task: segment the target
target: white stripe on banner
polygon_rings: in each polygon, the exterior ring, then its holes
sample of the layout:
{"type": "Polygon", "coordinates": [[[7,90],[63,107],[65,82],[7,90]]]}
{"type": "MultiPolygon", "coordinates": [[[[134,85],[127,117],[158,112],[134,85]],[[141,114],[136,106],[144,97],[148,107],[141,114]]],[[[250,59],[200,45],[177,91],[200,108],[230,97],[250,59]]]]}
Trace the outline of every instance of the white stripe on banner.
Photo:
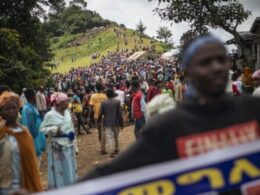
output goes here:
{"type": "Polygon", "coordinates": [[[253,153],[260,151],[260,141],[256,141],[254,142],[248,143],[215,151],[205,154],[194,157],[181,160],[176,160],[154,165],[143,167],[141,168],[123,172],[116,174],[85,182],[67,187],[61,189],[43,193],[40,194],[43,195],[93,195],[113,190],[139,183],[152,180],[157,178],[161,178],[178,173],[183,172],[200,167],[205,167],[214,164],[244,156],[253,153]]]}

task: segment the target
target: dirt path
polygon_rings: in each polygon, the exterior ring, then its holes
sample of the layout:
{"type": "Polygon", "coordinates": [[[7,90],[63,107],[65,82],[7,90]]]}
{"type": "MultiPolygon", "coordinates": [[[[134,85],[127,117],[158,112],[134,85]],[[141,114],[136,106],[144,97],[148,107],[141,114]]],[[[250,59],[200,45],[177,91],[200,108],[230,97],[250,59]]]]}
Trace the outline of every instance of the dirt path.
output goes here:
{"type": "MultiPolygon", "coordinates": [[[[78,172],[79,177],[85,175],[88,171],[92,169],[96,166],[101,164],[111,159],[106,155],[101,155],[100,152],[100,145],[98,141],[97,131],[96,129],[92,129],[92,134],[90,135],[82,135],[77,137],[78,141],[79,153],[77,156],[78,172]]],[[[127,148],[134,140],[133,126],[131,126],[124,128],[120,133],[120,149],[121,151],[127,148]]],[[[44,182],[44,186],[47,186],[47,152],[43,155],[41,167],[42,177],[44,182]]]]}

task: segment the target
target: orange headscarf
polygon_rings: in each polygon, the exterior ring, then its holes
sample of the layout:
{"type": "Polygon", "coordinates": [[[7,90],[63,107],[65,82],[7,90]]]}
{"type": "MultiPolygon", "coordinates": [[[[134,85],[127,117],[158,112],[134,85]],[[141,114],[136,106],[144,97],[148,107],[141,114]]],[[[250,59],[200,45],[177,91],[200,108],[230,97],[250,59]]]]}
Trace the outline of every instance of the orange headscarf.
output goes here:
{"type": "Polygon", "coordinates": [[[0,108],[2,108],[6,103],[10,101],[14,101],[20,105],[20,100],[18,95],[13,92],[6,91],[4,92],[0,95],[0,108]]]}
{"type": "MultiPolygon", "coordinates": [[[[15,137],[18,144],[20,155],[21,179],[21,183],[22,183],[21,187],[25,189],[29,192],[31,193],[35,192],[39,192],[43,190],[40,177],[39,170],[37,166],[37,159],[34,147],[34,143],[33,139],[31,135],[27,129],[23,127],[21,132],[13,132],[10,127],[9,127],[5,125],[5,121],[0,117],[0,140],[4,138],[7,135],[11,135],[15,137]]],[[[4,92],[0,97],[0,109],[4,105],[10,101],[14,101],[18,103],[19,106],[19,96],[12,92],[4,92]]]]}

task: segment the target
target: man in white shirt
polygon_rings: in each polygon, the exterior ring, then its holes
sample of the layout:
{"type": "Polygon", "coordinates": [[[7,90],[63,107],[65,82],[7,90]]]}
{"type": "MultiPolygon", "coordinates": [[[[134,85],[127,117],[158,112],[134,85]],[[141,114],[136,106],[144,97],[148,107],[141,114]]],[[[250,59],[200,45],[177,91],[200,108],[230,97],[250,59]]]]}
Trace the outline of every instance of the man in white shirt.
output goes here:
{"type": "Polygon", "coordinates": [[[46,100],[44,92],[44,88],[42,85],[39,89],[39,90],[36,95],[36,105],[38,110],[42,116],[44,116],[46,112],[47,108],[46,100]]]}
{"type": "Polygon", "coordinates": [[[115,93],[118,95],[114,98],[120,101],[121,106],[123,106],[125,102],[125,95],[124,91],[120,90],[120,84],[116,84],[116,88],[115,93]]]}

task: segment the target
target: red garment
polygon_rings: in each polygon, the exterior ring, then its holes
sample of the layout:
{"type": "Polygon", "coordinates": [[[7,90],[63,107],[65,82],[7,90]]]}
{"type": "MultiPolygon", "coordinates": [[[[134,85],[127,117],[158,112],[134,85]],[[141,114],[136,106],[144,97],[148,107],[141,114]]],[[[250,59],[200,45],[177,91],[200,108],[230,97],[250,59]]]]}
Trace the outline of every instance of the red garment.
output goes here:
{"type": "Polygon", "coordinates": [[[167,88],[173,91],[172,92],[174,91],[174,86],[172,81],[168,81],[166,85],[167,88]]]}
{"type": "Polygon", "coordinates": [[[147,94],[147,102],[150,102],[156,95],[161,94],[161,90],[159,88],[152,86],[150,87],[149,88],[147,94]]]}
{"type": "Polygon", "coordinates": [[[46,101],[47,108],[50,108],[51,106],[51,98],[48,96],[45,97],[46,101]]]}
{"type": "Polygon", "coordinates": [[[91,94],[88,94],[84,96],[84,103],[83,108],[88,108],[90,99],[91,98],[91,94]]]}
{"type": "Polygon", "coordinates": [[[232,85],[232,89],[233,95],[238,96],[240,95],[240,93],[237,87],[237,85],[233,84],[232,85]]]}
{"type": "Polygon", "coordinates": [[[132,108],[134,120],[135,119],[137,120],[143,117],[143,115],[141,107],[142,93],[141,91],[137,91],[133,96],[132,104],[132,108]]]}

